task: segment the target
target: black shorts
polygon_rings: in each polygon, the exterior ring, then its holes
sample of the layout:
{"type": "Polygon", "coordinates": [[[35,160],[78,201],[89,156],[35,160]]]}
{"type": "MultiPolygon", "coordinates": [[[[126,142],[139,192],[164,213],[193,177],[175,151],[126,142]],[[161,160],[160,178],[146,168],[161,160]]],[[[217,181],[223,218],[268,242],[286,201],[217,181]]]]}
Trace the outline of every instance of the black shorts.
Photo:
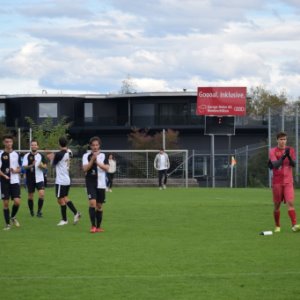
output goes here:
{"type": "Polygon", "coordinates": [[[56,191],[56,197],[58,198],[62,198],[68,196],[69,191],[70,187],[70,185],[61,185],[57,184],[55,185],[56,191]]]}
{"type": "Polygon", "coordinates": [[[93,183],[93,184],[86,182],[86,190],[88,195],[88,199],[90,200],[95,199],[97,203],[105,203],[105,189],[103,189],[97,188],[97,185],[93,183]]]}
{"type": "Polygon", "coordinates": [[[39,190],[44,190],[45,188],[44,181],[43,181],[36,183],[31,181],[27,181],[29,182],[26,182],[28,193],[34,193],[36,188],[39,192],[39,190]]]}
{"type": "Polygon", "coordinates": [[[7,200],[11,198],[12,199],[16,198],[20,198],[20,184],[16,183],[14,184],[6,183],[1,182],[1,196],[2,200],[7,200]]]}

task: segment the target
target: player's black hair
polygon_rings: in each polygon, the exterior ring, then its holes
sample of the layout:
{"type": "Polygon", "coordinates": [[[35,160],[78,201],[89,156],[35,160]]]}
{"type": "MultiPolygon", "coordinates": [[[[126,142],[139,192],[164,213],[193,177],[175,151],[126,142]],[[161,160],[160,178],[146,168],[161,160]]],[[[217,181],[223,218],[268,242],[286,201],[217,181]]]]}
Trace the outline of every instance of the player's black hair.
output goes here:
{"type": "Polygon", "coordinates": [[[31,143],[34,142],[38,144],[36,145],[39,145],[38,141],[36,139],[33,139],[32,138],[31,143]]]}
{"type": "Polygon", "coordinates": [[[10,134],[5,134],[2,139],[4,142],[5,139],[9,139],[13,140],[13,136],[10,134]]]}
{"type": "Polygon", "coordinates": [[[64,137],[60,137],[59,140],[59,145],[62,147],[66,147],[68,143],[68,140],[64,137]]]}
{"type": "Polygon", "coordinates": [[[98,141],[98,142],[101,147],[101,139],[99,137],[95,136],[91,138],[90,137],[89,144],[90,146],[94,141],[98,141]]]}
{"type": "Polygon", "coordinates": [[[286,133],[282,131],[280,132],[278,132],[276,136],[277,139],[284,137],[287,137],[287,133],[286,133]]]}

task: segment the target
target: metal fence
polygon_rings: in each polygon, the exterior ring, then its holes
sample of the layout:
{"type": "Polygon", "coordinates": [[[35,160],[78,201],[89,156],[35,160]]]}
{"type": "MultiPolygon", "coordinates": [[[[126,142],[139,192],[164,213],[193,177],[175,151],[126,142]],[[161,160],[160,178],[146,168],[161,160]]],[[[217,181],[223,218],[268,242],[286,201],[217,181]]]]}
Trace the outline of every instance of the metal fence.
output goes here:
{"type": "Polygon", "coordinates": [[[205,186],[209,187],[214,186],[218,187],[225,186],[230,186],[231,172],[230,157],[234,156],[237,162],[233,170],[233,187],[270,187],[272,173],[267,166],[269,149],[277,145],[276,134],[280,131],[285,131],[288,135],[288,145],[294,147],[297,154],[296,158],[295,177],[295,184],[299,187],[299,114],[297,104],[275,109],[269,109],[264,119],[265,124],[268,124],[268,138],[266,143],[247,145],[229,152],[225,150],[218,149],[219,154],[203,153],[199,150],[193,150],[189,160],[189,168],[190,172],[189,176],[197,179],[200,186],[205,186]]]}

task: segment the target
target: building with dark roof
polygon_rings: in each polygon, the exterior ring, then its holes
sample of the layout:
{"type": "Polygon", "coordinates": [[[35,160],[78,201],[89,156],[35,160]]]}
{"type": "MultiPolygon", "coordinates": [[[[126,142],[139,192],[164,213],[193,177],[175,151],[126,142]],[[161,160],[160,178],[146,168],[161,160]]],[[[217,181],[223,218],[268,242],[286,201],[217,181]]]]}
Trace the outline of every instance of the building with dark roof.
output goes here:
{"type": "MultiPolygon", "coordinates": [[[[7,127],[13,128],[20,127],[25,129],[29,127],[25,118],[30,116],[37,124],[47,117],[58,119],[66,115],[68,121],[73,122],[70,130],[71,138],[81,144],[86,144],[89,138],[94,135],[100,135],[103,141],[103,147],[107,149],[129,149],[127,137],[133,127],[138,128],[148,128],[151,134],[164,129],[171,129],[179,131],[180,145],[181,149],[200,149],[208,152],[210,148],[210,137],[205,134],[205,117],[196,115],[197,92],[165,92],[121,94],[50,94],[0,95],[0,118],[7,127]]],[[[233,149],[263,141],[267,139],[267,124],[263,123],[261,119],[252,119],[246,116],[236,118],[235,127],[235,135],[231,137],[231,148],[233,149]]],[[[217,152],[228,148],[228,136],[215,136],[215,148],[217,152]]]]}

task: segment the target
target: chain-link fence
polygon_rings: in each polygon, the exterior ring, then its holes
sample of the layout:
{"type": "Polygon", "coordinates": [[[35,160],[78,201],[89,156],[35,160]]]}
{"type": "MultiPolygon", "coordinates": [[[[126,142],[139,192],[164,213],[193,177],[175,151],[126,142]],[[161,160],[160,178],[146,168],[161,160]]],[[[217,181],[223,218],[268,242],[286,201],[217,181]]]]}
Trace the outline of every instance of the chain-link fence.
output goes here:
{"type": "Polygon", "coordinates": [[[295,148],[297,154],[295,172],[295,182],[298,187],[299,183],[299,124],[298,120],[299,118],[298,107],[297,104],[275,109],[269,109],[267,115],[263,118],[264,122],[268,129],[268,138],[266,143],[248,145],[234,150],[229,153],[225,150],[218,149],[218,154],[212,155],[212,153],[203,153],[199,150],[193,150],[189,163],[190,177],[194,177],[198,180],[199,186],[213,186],[213,174],[216,187],[225,186],[230,186],[231,177],[233,174],[233,187],[267,187],[271,186],[271,180],[272,172],[267,168],[269,148],[277,146],[276,135],[279,131],[285,131],[288,135],[288,145],[295,148]],[[230,157],[234,156],[236,160],[236,164],[233,168],[233,172],[231,172],[230,157]],[[214,163],[211,161],[214,156],[214,163]],[[211,170],[214,166],[214,172],[211,170]]]}
{"type": "Polygon", "coordinates": [[[233,174],[234,178],[233,183],[234,181],[233,187],[267,187],[269,184],[269,173],[267,165],[268,159],[268,145],[264,144],[255,144],[253,145],[248,145],[244,147],[235,150],[235,155],[236,163],[233,174]]]}

